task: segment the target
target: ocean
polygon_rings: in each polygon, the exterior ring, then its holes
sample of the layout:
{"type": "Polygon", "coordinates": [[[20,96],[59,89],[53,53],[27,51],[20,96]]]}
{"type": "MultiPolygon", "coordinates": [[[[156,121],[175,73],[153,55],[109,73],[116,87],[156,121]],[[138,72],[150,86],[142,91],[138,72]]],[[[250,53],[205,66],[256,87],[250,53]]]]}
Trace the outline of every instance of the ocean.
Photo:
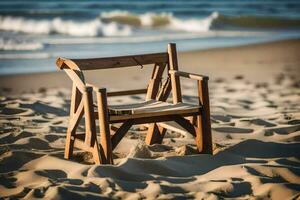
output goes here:
{"type": "Polygon", "coordinates": [[[55,63],[56,57],[78,58],[99,57],[158,52],[165,51],[167,43],[176,42],[179,51],[184,51],[228,47],[286,39],[300,38],[300,0],[281,1],[277,0],[218,0],[179,0],[175,1],[163,0],[113,0],[107,1],[86,0],[82,1],[76,0],[55,0],[51,1],[41,0],[0,0],[0,75],[56,71],[55,63]]]}

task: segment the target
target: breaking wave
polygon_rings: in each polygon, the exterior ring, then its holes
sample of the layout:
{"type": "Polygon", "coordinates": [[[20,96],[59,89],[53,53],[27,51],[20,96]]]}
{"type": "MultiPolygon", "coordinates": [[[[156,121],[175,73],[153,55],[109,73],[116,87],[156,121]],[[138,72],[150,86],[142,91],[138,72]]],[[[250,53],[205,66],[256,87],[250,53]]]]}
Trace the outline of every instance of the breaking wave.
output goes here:
{"type": "Polygon", "coordinates": [[[92,37],[99,36],[126,36],[131,34],[131,27],[124,25],[120,25],[115,22],[107,23],[103,23],[100,19],[96,19],[88,21],[81,22],[77,22],[70,20],[64,20],[60,18],[55,18],[51,20],[37,20],[20,17],[0,16],[0,30],[26,33],[33,34],[62,34],[76,36],[88,36],[92,37]]]}
{"type": "Polygon", "coordinates": [[[175,16],[171,13],[152,13],[150,12],[142,14],[136,14],[126,11],[113,11],[109,12],[104,12],[100,14],[100,18],[105,21],[110,22],[116,22],[121,24],[125,24],[133,26],[144,27],[166,27],[175,30],[190,32],[205,32],[211,30],[222,30],[233,27],[244,28],[257,28],[270,29],[293,28],[300,28],[300,20],[291,18],[270,17],[264,16],[227,16],[220,14],[217,12],[212,12],[209,16],[202,18],[187,18],[183,19],[175,16]]]}
{"type": "Polygon", "coordinates": [[[110,36],[127,36],[132,34],[132,27],[162,27],[173,30],[191,32],[204,32],[209,30],[213,20],[218,17],[218,13],[214,13],[206,18],[200,19],[180,19],[175,17],[170,13],[147,13],[138,15],[125,11],[113,11],[101,13],[99,17],[91,20],[82,21],[74,20],[65,20],[59,17],[45,20],[20,17],[6,16],[0,16],[0,30],[6,31],[19,32],[30,34],[60,34],[83,37],[110,36]]]}
{"type": "Polygon", "coordinates": [[[200,19],[181,19],[176,17],[171,13],[151,13],[151,12],[138,15],[131,13],[127,11],[112,11],[110,12],[104,12],[100,14],[100,18],[104,20],[104,21],[122,23],[120,24],[125,24],[133,26],[152,27],[165,27],[174,30],[190,32],[204,32],[209,31],[214,20],[218,18],[219,14],[217,12],[213,12],[210,16],[200,19]]]}

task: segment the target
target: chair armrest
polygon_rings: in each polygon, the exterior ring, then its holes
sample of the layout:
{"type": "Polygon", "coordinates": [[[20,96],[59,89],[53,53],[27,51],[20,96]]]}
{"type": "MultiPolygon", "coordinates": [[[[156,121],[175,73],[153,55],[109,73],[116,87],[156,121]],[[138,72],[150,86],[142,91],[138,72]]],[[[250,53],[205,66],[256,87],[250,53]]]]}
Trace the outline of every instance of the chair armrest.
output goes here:
{"type": "Polygon", "coordinates": [[[197,74],[184,72],[176,70],[169,70],[169,74],[173,75],[174,76],[181,76],[187,78],[192,79],[197,81],[198,88],[198,92],[199,104],[201,106],[205,106],[206,108],[208,104],[209,107],[208,98],[208,82],[209,78],[208,76],[200,75],[197,74]]]}
{"type": "Polygon", "coordinates": [[[187,78],[193,79],[194,80],[198,80],[202,81],[203,80],[207,80],[205,81],[209,80],[209,77],[207,76],[197,74],[185,72],[176,70],[169,70],[169,73],[172,74],[176,75],[177,76],[181,76],[187,78]]]}

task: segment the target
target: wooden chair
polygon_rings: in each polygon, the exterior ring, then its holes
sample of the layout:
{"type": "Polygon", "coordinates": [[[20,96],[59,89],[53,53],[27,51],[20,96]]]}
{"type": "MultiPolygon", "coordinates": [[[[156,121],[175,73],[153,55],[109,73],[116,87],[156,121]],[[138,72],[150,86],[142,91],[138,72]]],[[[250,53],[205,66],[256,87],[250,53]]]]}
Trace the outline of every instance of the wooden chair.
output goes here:
{"type": "Polygon", "coordinates": [[[123,138],[132,125],[143,124],[148,124],[148,129],[145,142],[149,145],[156,143],[161,143],[166,132],[165,122],[174,121],[195,137],[198,152],[203,153],[212,154],[212,141],[211,130],[208,85],[208,77],[200,75],[178,71],[176,44],[169,44],[167,52],[151,54],[125,56],[106,58],[80,59],[74,59],[58,58],[56,62],[58,68],[64,70],[73,82],[70,113],[70,118],[67,133],[64,158],[68,159],[72,156],[74,147],[87,151],[92,153],[96,164],[113,164],[112,152],[123,138]],[[154,64],[153,73],[148,85],[147,89],[143,89],[113,92],[107,92],[105,88],[99,88],[85,82],[83,70],[95,70],[126,67],[133,66],[147,65],[154,64]],[[195,105],[187,104],[182,102],[182,97],[179,77],[189,78],[197,81],[198,87],[199,104],[195,105]],[[146,93],[146,98],[144,102],[140,103],[116,106],[111,106],[107,104],[107,97],[113,96],[141,94],[146,93]],[[75,133],[80,121],[84,117],[85,121],[85,133],[75,133]],[[96,123],[95,119],[99,119],[100,143],[97,142],[96,123]],[[97,102],[97,111],[94,111],[93,96],[93,92],[96,96],[97,102]],[[162,74],[167,69],[167,80],[162,84],[162,74]],[[167,99],[172,91],[173,103],[168,103],[167,99]],[[118,129],[111,124],[123,123],[118,129]]]}

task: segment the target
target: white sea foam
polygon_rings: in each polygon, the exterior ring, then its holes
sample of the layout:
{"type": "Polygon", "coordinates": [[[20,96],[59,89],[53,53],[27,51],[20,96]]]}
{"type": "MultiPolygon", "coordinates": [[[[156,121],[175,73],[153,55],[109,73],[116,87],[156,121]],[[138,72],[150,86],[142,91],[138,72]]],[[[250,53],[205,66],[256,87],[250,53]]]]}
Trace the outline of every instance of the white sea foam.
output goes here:
{"type": "Polygon", "coordinates": [[[134,25],[138,25],[147,27],[156,26],[164,26],[167,28],[178,31],[193,32],[193,33],[209,31],[214,20],[220,16],[217,12],[213,12],[212,14],[207,17],[199,19],[194,18],[192,19],[181,19],[176,17],[171,13],[161,12],[163,13],[156,13],[150,12],[142,14],[137,14],[131,13],[127,11],[120,11],[117,10],[109,12],[104,12],[100,14],[100,18],[127,24],[134,25]]]}
{"type": "Polygon", "coordinates": [[[170,22],[174,18],[172,14],[170,13],[159,13],[159,14],[148,12],[150,13],[147,13],[140,15],[141,24],[144,26],[152,26],[156,24],[157,23],[159,24],[159,20],[164,21],[168,21],[170,22]],[[156,22],[157,20],[158,22],[156,22]]]}
{"type": "Polygon", "coordinates": [[[118,10],[113,10],[111,11],[105,12],[101,12],[100,17],[103,18],[107,18],[120,17],[118,16],[122,17],[126,17],[132,15],[134,15],[128,11],[118,10]]]}
{"type": "Polygon", "coordinates": [[[176,30],[180,30],[190,32],[205,32],[209,31],[213,22],[213,20],[217,19],[219,15],[217,12],[213,12],[211,15],[205,18],[201,19],[180,19],[173,17],[170,24],[170,28],[176,30]]]}
{"type": "Polygon", "coordinates": [[[38,42],[32,41],[28,41],[20,39],[14,38],[15,39],[9,38],[11,39],[0,38],[0,50],[38,50],[43,49],[43,44],[38,42]]]}
{"type": "Polygon", "coordinates": [[[114,22],[108,23],[103,23],[100,19],[96,19],[88,21],[81,22],[77,22],[70,20],[63,20],[60,18],[55,18],[51,20],[36,20],[19,17],[0,16],[0,30],[17,32],[21,32],[33,34],[49,34],[54,33],[70,35],[75,36],[88,36],[92,37],[99,36],[126,36],[131,34],[131,28],[126,25],[120,25],[114,22]]]}
{"type": "Polygon", "coordinates": [[[144,14],[140,16],[141,24],[144,26],[153,26],[153,17],[156,16],[152,13],[147,13],[145,14],[144,14]]]}

